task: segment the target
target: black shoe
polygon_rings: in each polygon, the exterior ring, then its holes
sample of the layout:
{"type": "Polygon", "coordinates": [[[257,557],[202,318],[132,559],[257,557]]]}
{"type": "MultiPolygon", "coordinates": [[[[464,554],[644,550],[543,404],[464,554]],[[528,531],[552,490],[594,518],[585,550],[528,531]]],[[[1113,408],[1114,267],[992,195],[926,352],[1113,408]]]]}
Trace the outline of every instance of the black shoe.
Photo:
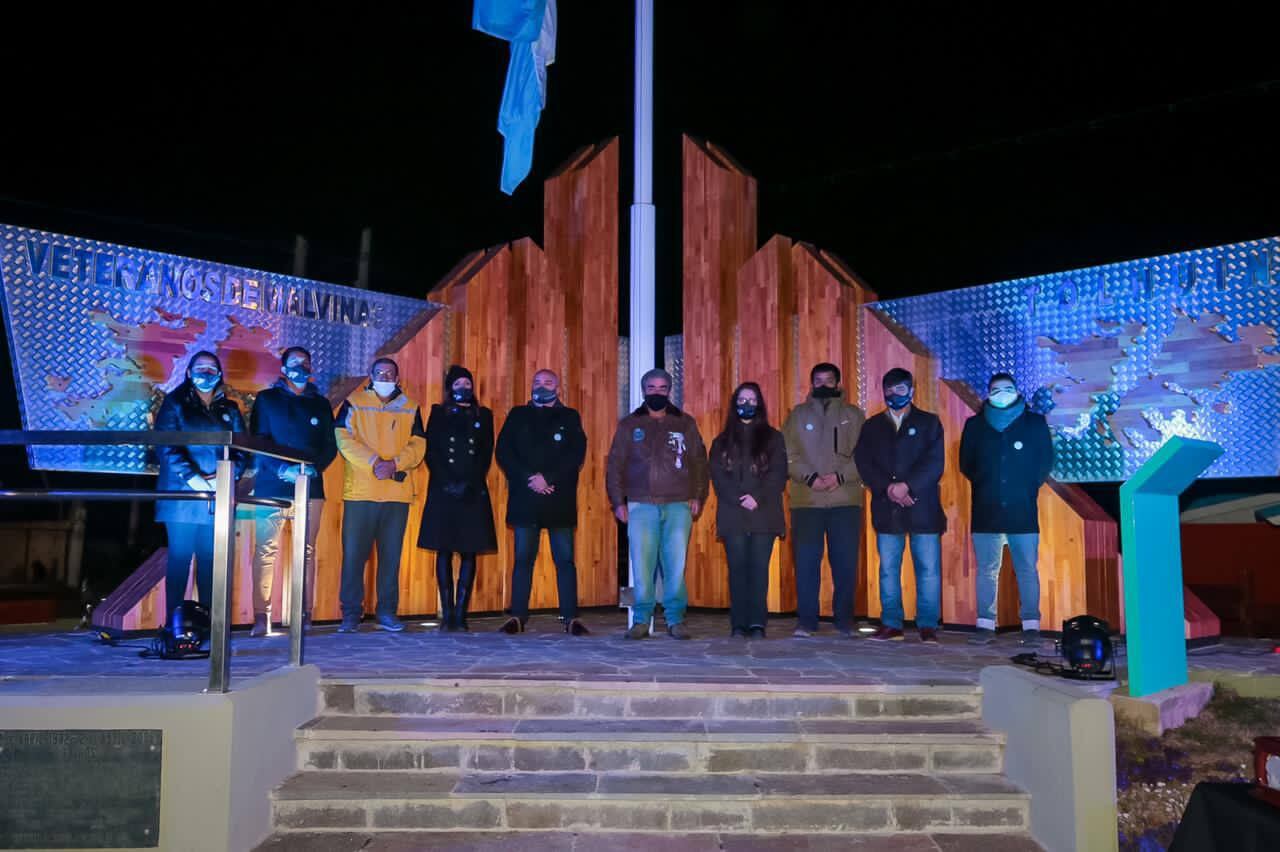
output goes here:
{"type": "Polygon", "coordinates": [[[509,635],[514,635],[523,633],[525,629],[522,620],[514,616],[507,619],[498,629],[499,631],[509,635]]]}
{"type": "Polygon", "coordinates": [[[667,630],[669,635],[674,639],[681,640],[687,640],[692,638],[687,628],[683,622],[679,622],[668,626],[667,630]]]}
{"type": "Polygon", "coordinates": [[[565,628],[565,632],[573,636],[589,636],[591,632],[583,622],[575,618],[566,624],[565,628]]]}
{"type": "Polygon", "coordinates": [[[649,625],[647,621],[643,621],[634,623],[625,634],[625,638],[632,640],[638,640],[646,638],[650,635],[649,625]]]}
{"type": "Polygon", "coordinates": [[[748,633],[748,638],[753,640],[758,639],[766,639],[766,632],[764,627],[760,626],[752,626],[748,633]]]}
{"type": "Polygon", "coordinates": [[[748,632],[742,628],[734,627],[731,631],[731,638],[747,638],[748,632]]]}

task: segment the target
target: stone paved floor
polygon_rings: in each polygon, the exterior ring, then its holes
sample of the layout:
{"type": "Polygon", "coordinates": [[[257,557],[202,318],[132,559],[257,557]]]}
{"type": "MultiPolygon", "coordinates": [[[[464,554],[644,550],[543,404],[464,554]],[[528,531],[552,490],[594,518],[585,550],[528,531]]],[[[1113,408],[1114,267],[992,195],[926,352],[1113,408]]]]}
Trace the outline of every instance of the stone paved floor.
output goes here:
{"type": "MultiPolygon", "coordinates": [[[[968,646],[965,632],[942,632],[940,646],[923,646],[912,633],[904,643],[881,643],[841,637],[828,626],[812,639],[791,638],[795,619],[781,618],[771,622],[769,639],[753,641],[727,638],[727,617],[716,613],[690,613],[689,623],[695,639],[679,643],[664,634],[639,642],[623,640],[624,613],[610,609],[589,612],[583,617],[595,633],[587,638],[564,635],[553,615],[534,616],[527,634],[511,637],[495,632],[502,618],[473,618],[471,634],[445,634],[415,623],[403,634],[393,635],[364,626],[364,633],[339,635],[333,626],[318,625],[308,637],[307,661],[318,665],[325,677],[414,677],[535,678],[561,680],[680,681],[710,683],[916,684],[976,684],[982,667],[1006,663],[1022,650],[1011,633],[987,648],[968,646]]],[[[0,635],[0,691],[71,691],[83,688],[82,677],[129,679],[132,690],[163,691],[200,687],[208,672],[207,660],[165,661],[138,657],[145,640],[130,640],[113,647],[101,643],[88,631],[22,633],[7,631],[0,635]]],[[[1192,667],[1280,675],[1280,654],[1268,653],[1274,644],[1265,640],[1227,640],[1215,650],[1192,652],[1192,667]]],[[[233,637],[232,678],[244,678],[270,671],[287,661],[287,636],[282,634],[258,640],[238,631],[233,637]]],[[[1040,653],[1053,656],[1052,642],[1044,642],[1040,653]]]]}
{"type": "Polygon", "coordinates": [[[670,835],[614,833],[604,834],[575,834],[566,832],[421,834],[328,832],[275,835],[259,846],[255,852],[410,852],[414,850],[450,850],[454,852],[600,852],[653,852],[656,848],[669,852],[846,852],[884,852],[1035,852],[1042,848],[1024,835],[927,835],[863,836],[690,834],[670,835]]]}

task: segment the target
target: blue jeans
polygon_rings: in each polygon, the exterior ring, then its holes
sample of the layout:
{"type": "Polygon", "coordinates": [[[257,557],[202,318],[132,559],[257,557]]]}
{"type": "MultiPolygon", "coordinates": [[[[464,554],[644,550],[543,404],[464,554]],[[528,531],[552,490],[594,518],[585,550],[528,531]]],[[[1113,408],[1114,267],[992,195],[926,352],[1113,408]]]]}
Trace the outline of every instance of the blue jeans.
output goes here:
{"type": "Polygon", "coordinates": [[[810,631],[817,631],[819,619],[819,596],[824,545],[829,558],[832,581],[832,600],[833,620],[838,631],[847,632],[853,629],[854,598],[859,560],[859,536],[862,522],[861,507],[854,506],[819,508],[794,508],[791,512],[791,528],[794,552],[798,626],[810,631]]]}
{"type": "Polygon", "coordinates": [[[189,579],[193,555],[196,563],[196,588],[200,603],[207,608],[212,607],[212,575],[214,544],[214,525],[176,522],[166,522],[168,545],[167,555],[165,612],[163,622],[167,624],[172,611],[184,601],[189,579]]]}
{"type": "MultiPolygon", "coordinates": [[[[535,565],[540,545],[541,527],[517,526],[514,530],[514,561],[510,613],[524,623],[529,617],[529,603],[535,565]]],[[[577,580],[574,559],[574,528],[547,528],[548,539],[557,577],[558,600],[560,617],[567,623],[577,617],[577,580]]]]}
{"type": "Polygon", "coordinates": [[[686,556],[692,523],[692,513],[688,502],[662,504],[628,503],[628,535],[629,551],[634,574],[635,603],[633,609],[633,623],[646,623],[651,619],[655,606],[655,573],[660,559],[663,575],[663,610],[666,623],[671,626],[684,620],[687,603],[687,590],[684,577],[686,556]]]}
{"type": "Polygon", "coordinates": [[[1021,623],[1024,630],[1039,630],[1040,616],[1039,603],[1040,593],[1037,563],[1039,534],[972,533],[972,537],[977,565],[976,589],[977,599],[977,628],[995,630],[996,623],[999,574],[1002,566],[1004,545],[1009,544],[1019,594],[1021,623]]]}
{"type": "MultiPolygon", "coordinates": [[[[916,580],[917,607],[916,626],[921,629],[937,629],[940,621],[941,580],[940,573],[940,534],[910,534],[910,546],[916,580]]],[[[882,625],[901,630],[904,620],[901,581],[901,564],[907,541],[907,535],[877,534],[877,545],[880,561],[879,572],[882,625]]]]}

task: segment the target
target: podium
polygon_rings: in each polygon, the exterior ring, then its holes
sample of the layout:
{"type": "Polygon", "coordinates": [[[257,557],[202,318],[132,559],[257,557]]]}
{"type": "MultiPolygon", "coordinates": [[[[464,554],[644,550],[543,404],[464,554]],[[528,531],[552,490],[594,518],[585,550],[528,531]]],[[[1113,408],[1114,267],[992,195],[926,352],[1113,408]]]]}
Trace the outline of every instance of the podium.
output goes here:
{"type": "Polygon", "coordinates": [[[1169,439],[1120,489],[1121,523],[1129,694],[1137,698],[1188,682],[1187,666],[1178,496],[1225,451],[1219,444],[1176,436],[1169,439]]]}

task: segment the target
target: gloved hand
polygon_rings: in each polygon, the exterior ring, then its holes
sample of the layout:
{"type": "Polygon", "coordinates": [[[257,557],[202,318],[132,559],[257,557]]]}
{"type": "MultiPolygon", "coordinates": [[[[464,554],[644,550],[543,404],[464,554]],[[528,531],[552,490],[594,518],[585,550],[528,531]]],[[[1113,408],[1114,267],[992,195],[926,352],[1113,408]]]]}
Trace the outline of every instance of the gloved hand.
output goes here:
{"type": "Polygon", "coordinates": [[[444,492],[448,495],[457,499],[465,499],[470,496],[472,489],[469,482],[462,480],[447,481],[444,486],[444,492]]]}
{"type": "Polygon", "coordinates": [[[212,492],[216,490],[213,482],[204,478],[203,476],[197,474],[190,477],[187,481],[187,484],[193,491],[212,492]]]}
{"type": "Polygon", "coordinates": [[[301,471],[299,465],[287,465],[278,468],[278,477],[283,481],[291,484],[295,483],[301,471]]]}

